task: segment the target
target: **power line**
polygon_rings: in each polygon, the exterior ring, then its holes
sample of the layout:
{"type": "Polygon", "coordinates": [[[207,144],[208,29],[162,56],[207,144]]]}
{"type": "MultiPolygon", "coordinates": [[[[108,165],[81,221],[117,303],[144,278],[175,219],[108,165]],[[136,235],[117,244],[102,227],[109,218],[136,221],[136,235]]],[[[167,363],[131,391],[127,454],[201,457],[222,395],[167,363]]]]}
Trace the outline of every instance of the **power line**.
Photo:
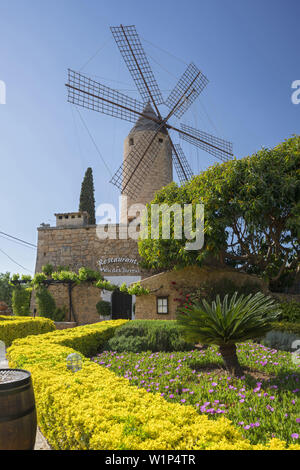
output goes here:
{"type": "Polygon", "coordinates": [[[7,241],[9,241],[19,246],[20,246],[32,249],[32,250],[36,250],[36,248],[28,245],[26,245],[13,239],[6,237],[2,235],[0,235],[1,238],[7,241]]]}
{"type": "Polygon", "coordinates": [[[37,245],[35,245],[29,242],[27,242],[23,240],[8,234],[1,231],[0,230],[0,234],[4,235],[8,237],[23,243],[24,244],[32,247],[37,248],[37,245]]]}
{"type": "Polygon", "coordinates": [[[110,175],[111,177],[112,175],[112,173],[110,169],[106,163],[98,147],[89,130],[78,108],[76,106],[76,109],[83,124],[87,132],[95,147],[102,161],[110,175]]]}
{"type": "Polygon", "coordinates": [[[113,39],[109,36],[104,42],[97,50],[82,66],[79,70],[80,71],[82,71],[98,54],[107,44],[109,42],[113,39]]]}
{"type": "Polygon", "coordinates": [[[5,252],[0,248],[0,252],[1,252],[14,263],[23,269],[29,272],[33,273],[33,271],[23,266],[17,262],[12,258],[5,252]]]}

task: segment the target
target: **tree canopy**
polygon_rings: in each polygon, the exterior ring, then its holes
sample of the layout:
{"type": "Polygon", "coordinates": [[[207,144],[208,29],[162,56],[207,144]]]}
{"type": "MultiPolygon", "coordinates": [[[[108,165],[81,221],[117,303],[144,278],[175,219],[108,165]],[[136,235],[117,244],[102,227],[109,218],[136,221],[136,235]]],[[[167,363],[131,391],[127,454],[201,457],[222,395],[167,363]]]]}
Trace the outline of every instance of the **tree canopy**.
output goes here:
{"type": "Polygon", "coordinates": [[[94,185],[93,181],[93,177],[92,168],[88,168],[86,172],[82,183],[81,190],[79,207],[79,211],[86,211],[89,215],[89,224],[93,225],[96,224],[95,213],[94,185]]]}
{"type": "MultiPolygon", "coordinates": [[[[172,205],[176,203],[181,205],[203,203],[205,212],[204,230],[205,238],[204,248],[197,251],[188,251],[184,249],[187,240],[183,234],[182,239],[173,239],[171,226],[171,239],[154,239],[148,238],[139,240],[139,251],[145,267],[159,270],[201,263],[211,255],[218,258],[222,262],[238,269],[264,277],[275,283],[299,270],[300,202],[300,136],[294,136],[272,149],[264,148],[253,155],[212,166],[182,186],[172,183],[158,192],[152,203],[172,205]]],[[[150,205],[148,205],[148,223],[149,231],[151,226],[150,205]]]]}

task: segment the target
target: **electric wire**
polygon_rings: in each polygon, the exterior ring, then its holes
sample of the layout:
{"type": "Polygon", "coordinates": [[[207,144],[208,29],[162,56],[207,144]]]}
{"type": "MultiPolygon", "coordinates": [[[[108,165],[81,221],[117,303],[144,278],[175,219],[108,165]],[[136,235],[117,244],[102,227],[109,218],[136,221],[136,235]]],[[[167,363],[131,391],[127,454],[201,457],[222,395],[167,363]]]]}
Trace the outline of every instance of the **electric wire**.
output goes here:
{"type": "Polygon", "coordinates": [[[14,263],[23,269],[29,272],[33,273],[33,271],[27,268],[20,264],[8,255],[5,251],[0,248],[0,252],[1,252],[9,259],[14,263]]]}
{"type": "Polygon", "coordinates": [[[18,241],[35,248],[37,248],[37,245],[35,245],[29,242],[23,240],[19,238],[13,236],[9,234],[5,233],[1,231],[0,230],[0,234],[18,241]]]}
{"type": "Polygon", "coordinates": [[[93,143],[100,158],[110,175],[112,177],[113,175],[111,170],[105,161],[94,139],[88,128],[88,127],[83,118],[79,110],[76,105],[76,109],[78,113],[82,123],[84,126],[90,138],[93,143]]]}

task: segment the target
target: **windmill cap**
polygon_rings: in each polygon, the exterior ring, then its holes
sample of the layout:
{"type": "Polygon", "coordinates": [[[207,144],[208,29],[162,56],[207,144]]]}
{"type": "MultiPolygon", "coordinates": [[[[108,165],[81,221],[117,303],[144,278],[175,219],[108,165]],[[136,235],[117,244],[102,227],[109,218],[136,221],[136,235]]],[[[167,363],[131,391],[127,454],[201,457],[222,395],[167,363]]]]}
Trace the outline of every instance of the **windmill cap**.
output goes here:
{"type": "MultiPolygon", "coordinates": [[[[160,126],[159,123],[156,122],[143,116],[140,116],[137,121],[133,128],[131,129],[130,134],[131,134],[138,131],[157,131],[160,126]]],[[[151,105],[149,101],[143,110],[143,114],[152,118],[158,119],[158,117],[151,105]]],[[[167,131],[165,127],[164,127],[160,129],[160,132],[167,134],[167,131]]]]}

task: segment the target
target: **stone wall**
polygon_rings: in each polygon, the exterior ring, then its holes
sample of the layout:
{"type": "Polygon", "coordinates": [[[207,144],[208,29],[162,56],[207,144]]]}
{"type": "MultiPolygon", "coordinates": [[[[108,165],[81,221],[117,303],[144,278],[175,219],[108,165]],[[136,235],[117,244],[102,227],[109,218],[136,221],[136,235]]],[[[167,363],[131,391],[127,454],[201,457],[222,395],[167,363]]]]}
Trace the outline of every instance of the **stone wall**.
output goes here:
{"type": "Polygon", "coordinates": [[[200,268],[196,266],[192,266],[176,271],[171,271],[155,275],[141,281],[141,285],[150,290],[150,294],[136,297],[135,315],[135,319],[176,319],[176,310],[178,303],[174,300],[181,295],[175,288],[196,288],[200,287],[207,282],[215,282],[225,278],[233,281],[240,286],[248,282],[260,284],[262,291],[267,293],[267,285],[261,280],[255,276],[240,273],[231,269],[212,267],[204,267],[200,268]],[[168,297],[169,314],[157,314],[157,297],[168,297]]]}
{"type": "MultiPolygon", "coordinates": [[[[105,278],[109,277],[112,283],[115,276],[118,281],[121,275],[122,282],[126,282],[126,276],[131,283],[133,277],[144,278],[149,276],[149,271],[143,270],[138,266],[139,259],[137,241],[132,239],[125,239],[125,228],[116,225],[116,239],[98,239],[97,230],[103,230],[105,226],[99,226],[63,227],[39,227],[38,232],[38,245],[36,265],[36,272],[41,272],[43,266],[49,263],[55,267],[62,266],[68,266],[71,270],[76,271],[83,266],[99,271],[100,270],[105,278]],[[137,260],[133,264],[132,260],[137,260]]],[[[83,284],[73,288],[72,295],[73,307],[78,324],[99,322],[99,315],[95,307],[101,296],[101,291],[90,284],[83,284]]],[[[69,314],[69,298],[67,285],[50,285],[49,290],[54,297],[57,307],[67,306],[69,314]]],[[[32,313],[36,307],[34,294],[31,303],[32,313]]]]}

